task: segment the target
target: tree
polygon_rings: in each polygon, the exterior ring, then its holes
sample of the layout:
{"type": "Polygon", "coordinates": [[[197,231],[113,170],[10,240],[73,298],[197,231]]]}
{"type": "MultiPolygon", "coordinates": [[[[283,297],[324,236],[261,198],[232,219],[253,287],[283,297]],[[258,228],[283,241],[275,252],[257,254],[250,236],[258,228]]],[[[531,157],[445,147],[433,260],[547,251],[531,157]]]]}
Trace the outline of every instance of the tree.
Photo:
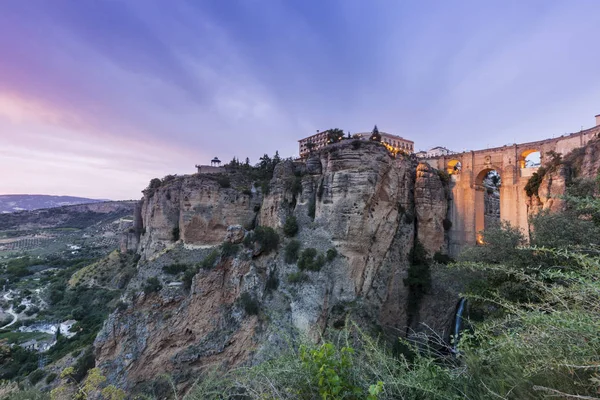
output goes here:
{"type": "Polygon", "coordinates": [[[329,129],[327,135],[327,140],[328,144],[331,144],[339,142],[344,138],[344,134],[343,130],[336,128],[332,129],[329,129]]]}
{"type": "Polygon", "coordinates": [[[274,168],[277,164],[281,162],[281,159],[277,150],[272,160],[272,167],[274,168]]]}
{"type": "Polygon", "coordinates": [[[375,125],[371,135],[370,138],[370,140],[378,142],[381,142],[381,135],[378,130],[377,125],[375,125]]]}

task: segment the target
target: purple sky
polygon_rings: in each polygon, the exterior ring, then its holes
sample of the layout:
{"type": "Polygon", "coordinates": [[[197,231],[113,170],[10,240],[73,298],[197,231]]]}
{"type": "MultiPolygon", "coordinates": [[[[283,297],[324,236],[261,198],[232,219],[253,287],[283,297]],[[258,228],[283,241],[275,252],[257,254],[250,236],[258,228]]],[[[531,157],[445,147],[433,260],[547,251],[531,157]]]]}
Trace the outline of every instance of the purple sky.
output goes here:
{"type": "Polygon", "coordinates": [[[284,157],[297,155],[297,139],[334,126],[351,132],[368,131],[373,127],[414,140],[416,150],[441,145],[459,151],[542,139],[594,126],[594,115],[600,113],[600,7],[598,0],[375,1],[205,0],[152,1],[2,0],[0,8],[0,193],[59,194],[118,199],[138,198],[151,177],[194,172],[195,163],[207,163],[215,155],[227,162],[234,156],[256,163],[262,154],[278,151],[284,157]]]}

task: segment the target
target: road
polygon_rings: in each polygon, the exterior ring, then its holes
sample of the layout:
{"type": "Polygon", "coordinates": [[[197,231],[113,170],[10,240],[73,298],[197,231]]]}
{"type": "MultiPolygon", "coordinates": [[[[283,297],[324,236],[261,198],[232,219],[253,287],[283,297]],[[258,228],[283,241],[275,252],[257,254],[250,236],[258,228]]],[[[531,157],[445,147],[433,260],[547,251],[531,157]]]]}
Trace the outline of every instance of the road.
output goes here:
{"type": "MultiPolygon", "coordinates": [[[[13,305],[11,305],[7,312],[13,316],[13,321],[12,321],[8,324],[0,328],[0,329],[4,329],[11,326],[17,322],[18,320],[18,316],[13,310],[13,305]]],[[[9,297],[10,295],[10,291],[3,295],[4,300],[5,300],[9,301],[13,299],[9,297]]]]}

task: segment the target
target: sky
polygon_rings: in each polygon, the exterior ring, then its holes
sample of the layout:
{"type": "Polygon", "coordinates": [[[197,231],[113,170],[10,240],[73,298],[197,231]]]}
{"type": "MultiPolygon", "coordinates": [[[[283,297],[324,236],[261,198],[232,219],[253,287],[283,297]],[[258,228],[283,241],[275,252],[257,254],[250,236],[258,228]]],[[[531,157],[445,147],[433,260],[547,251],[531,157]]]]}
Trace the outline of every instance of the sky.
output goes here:
{"type": "Polygon", "coordinates": [[[89,0],[0,0],[0,194],[21,193],[68,195],[120,200],[137,199],[152,177],[195,172],[194,164],[207,164],[215,155],[224,161],[249,158],[254,165],[264,153],[292,157],[298,154],[297,140],[321,130],[340,128],[351,133],[370,131],[376,123],[380,130],[414,140],[417,151],[439,145],[462,151],[544,139],[592,127],[600,110],[600,3],[596,0],[455,0],[297,0],[89,0]]]}

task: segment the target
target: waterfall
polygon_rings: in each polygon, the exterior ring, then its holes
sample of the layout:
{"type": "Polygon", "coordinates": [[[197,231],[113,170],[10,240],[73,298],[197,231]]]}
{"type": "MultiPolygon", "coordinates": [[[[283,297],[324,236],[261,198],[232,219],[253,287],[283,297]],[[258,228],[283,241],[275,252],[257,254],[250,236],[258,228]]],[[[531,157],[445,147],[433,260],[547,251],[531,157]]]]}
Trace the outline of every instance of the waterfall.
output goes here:
{"type": "Polygon", "coordinates": [[[458,305],[455,317],[454,324],[454,332],[453,330],[454,343],[451,351],[455,354],[459,351],[457,348],[460,336],[460,332],[462,325],[463,314],[466,302],[466,298],[461,298],[458,305]]]}

